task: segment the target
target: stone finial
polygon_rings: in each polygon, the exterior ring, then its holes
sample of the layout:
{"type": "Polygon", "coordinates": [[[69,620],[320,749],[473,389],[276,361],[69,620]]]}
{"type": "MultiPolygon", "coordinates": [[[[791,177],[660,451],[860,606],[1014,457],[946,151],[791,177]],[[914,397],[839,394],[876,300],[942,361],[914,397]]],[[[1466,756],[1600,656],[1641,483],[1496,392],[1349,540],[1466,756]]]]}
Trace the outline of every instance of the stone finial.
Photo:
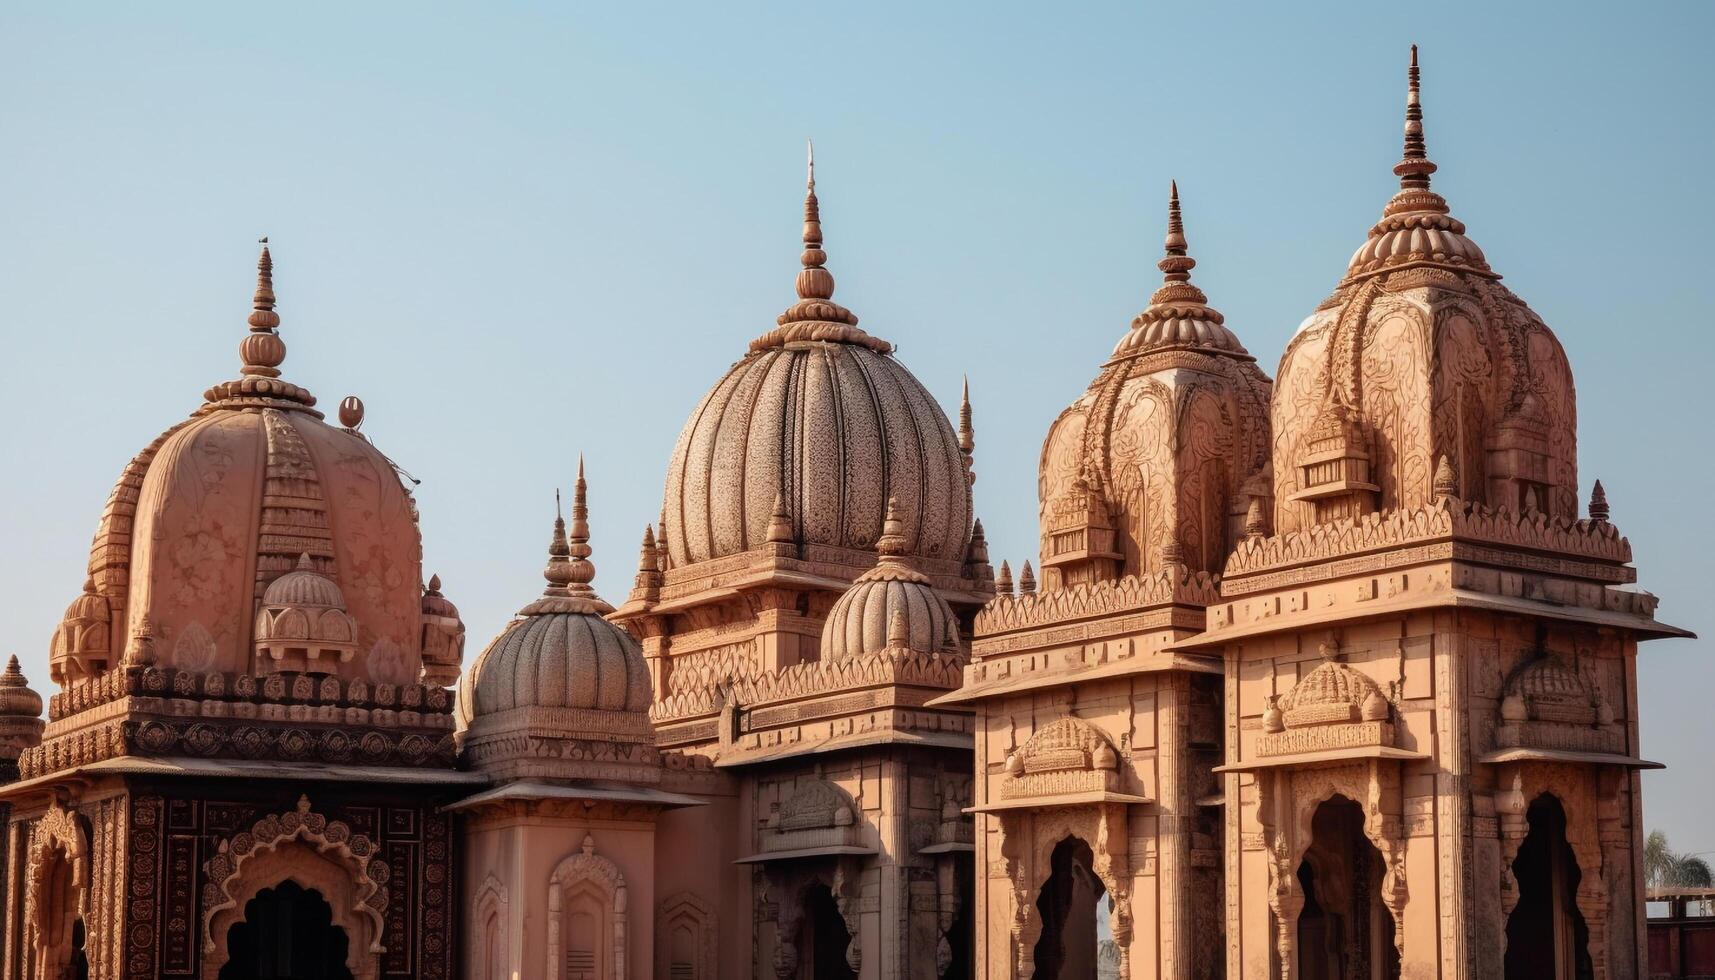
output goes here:
{"type": "Polygon", "coordinates": [[[656,538],[658,550],[658,570],[664,574],[669,568],[669,556],[666,514],[666,506],[664,502],[656,526],[656,538]]]}
{"type": "Polygon", "coordinates": [[[586,834],[581,843],[580,848],[582,852],[585,856],[593,855],[595,848],[595,843],[592,835],[586,834]]]}
{"type": "Polygon", "coordinates": [[[1458,499],[1458,483],[1456,474],[1449,457],[1443,453],[1438,460],[1433,480],[1432,494],[1435,499],[1458,499]]]}
{"type": "Polygon", "coordinates": [[[766,542],[773,544],[794,544],[794,534],[792,517],[787,508],[783,492],[777,491],[767,531],[766,542]]]}
{"type": "Polygon", "coordinates": [[[1399,176],[1401,190],[1429,190],[1431,176],[1438,168],[1427,156],[1420,96],[1420,75],[1416,45],[1412,45],[1408,73],[1408,89],[1404,130],[1404,149],[1401,161],[1394,166],[1394,173],[1399,176]]]}
{"type": "Polygon", "coordinates": [[[1164,241],[1164,256],[1156,265],[1163,274],[1163,284],[1151,298],[1151,305],[1181,303],[1207,304],[1207,296],[1190,283],[1190,274],[1197,264],[1195,259],[1189,256],[1180,201],[1175,180],[1170,182],[1167,231],[1164,241]]]}
{"type": "Polygon", "coordinates": [[[961,401],[959,413],[958,442],[961,454],[966,458],[967,464],[971,461],[974,451],[974,430],[972,422],[972,411],[968,379],[968,375],[963,378],[961,401]]]}
{"type": "Polygon", "coordinates": [[[658,597],[661,580],[659,565],[658,546],[653,527],[646,523],[640,547],[638,567],[631,598],[648,600],[658,597]]]}
{"type": "Polygon", "coordinates": [[[1593,486],[1588,506],[1589,519],[1594,522],[1607,523],[1610,519],[1610,508],[1605,490],[1600,480],[1596,480],[1593,486]]]}
{"type": "Polygon", "coordinates": [[[439,595],[442,586],[442,582],[438,574],[432,574],[425,589],[425,593],[435,595],[439,595]]]}
{"type": "Polygon", "coordinates": [[[1024,563],[1020,572],[1018,582],[1020,595],[1033,595],[1036,591],[1036,581],[1031,562],[1027,559],[1024,563]]]}
{"type": "Polygon", "coordinates": [[[972,532],[969,545],[967,549],[966,565],[980,565],[987,564],[989,556],[986,540],[986,534],[980,518],[973,520],[972,532]]]}
{"type": "Polygon", "coordinates": [[[560,490],[556,489],[556,513],[550,545],[548,562],[543,574],[549,585],[543,594],[551,596],[567,596],[567,587],[572,580],[569,545],[566,533],[566,525],[562,515],[560,490]]]}
{"type": "Polygon", "coordinates": [[[1267,535],[1267,524],[1261,497],[1252,495],[1249,500],[1244,527],[1244,533],[1249,538],[1260,538],[1267,535]]]}
{"type": "Polygon", "coordinates": [[[889,496],[882,533],[878,538],[876,544],[878,553],[885,558],[897,558],[905,554],[907,545],[903,522],[900,518],[897,499],[889,496]]]}
{"type": "MultiPolygon", "coordinates": [[[[828,256],[823,248],[823,237],[819,213],[819,202],[815,190],[814,153],[812,141],[807,141],[807,181],[802,240],[804,247],[801,257],[802,270],[796,278],[796,291],[801,301],[831,300],[835,287],[834,276],[824,267],[828,256]]],[[[856,318],[852,317],[850,322],[855,324],[856,318]]]]}
{"type": "Polygon", "coordinates": [[[1009,562],[1003,559],[997,574],[995,585],[997,595],[1010,596],[1014,594],[1014,584],[1009,562]]]}
{"type": "Polygon", "coordinates": [[[580,452],[572,511],[572,519],[569,531],[570,578],[567,587],[567,595],[592,598],[596,595],[590,585],[595,575],[595,568],[588,559],[592,552],[589,542],[587,495],[583,456],[580,452]]]}
{"type": "Polygon", "coordinates": [[[271,254],[267,244],[268,239],[264,236],[258,263],[257,284],[253,299],[253,308],[247,319],[250,331],[241,343],[241,374],[271,378],[280,376],[278,368],[285,358],[286,350],[284,342],[276,332],[281,320],[275,309],[276,299],[273,288],[271,254]]]}

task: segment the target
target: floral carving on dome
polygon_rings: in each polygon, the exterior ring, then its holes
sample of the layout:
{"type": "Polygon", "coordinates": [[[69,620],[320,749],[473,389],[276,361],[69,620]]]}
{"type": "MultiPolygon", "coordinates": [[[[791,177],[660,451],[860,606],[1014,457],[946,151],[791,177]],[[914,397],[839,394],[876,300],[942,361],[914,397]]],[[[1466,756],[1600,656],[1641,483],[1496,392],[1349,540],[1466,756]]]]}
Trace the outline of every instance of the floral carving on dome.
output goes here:
{"type": "Polygon", "coordinates": [[[1506,680],[1494,734],[1497,748],[1521,747],[1621,754],[1626,744],[1621,727],[1616,725],[1612,705],[1605,699],[1598,683],[1579,669],[1577,655],[1568,658],[1539,648],[1526,656],[1506,680]]]}
{"type": "Polygon", "coordinates": [[[1007,756],[1005,763],[1006,778],[1000,785],[1000,795],[1008,800],[1092,792],[1119,791],[1121,776],[1118,770],[1119,755],[1108,737],[1084,719],[1069,716],[1060,718],[1038,729],[1024,744],[1007,756]]]}

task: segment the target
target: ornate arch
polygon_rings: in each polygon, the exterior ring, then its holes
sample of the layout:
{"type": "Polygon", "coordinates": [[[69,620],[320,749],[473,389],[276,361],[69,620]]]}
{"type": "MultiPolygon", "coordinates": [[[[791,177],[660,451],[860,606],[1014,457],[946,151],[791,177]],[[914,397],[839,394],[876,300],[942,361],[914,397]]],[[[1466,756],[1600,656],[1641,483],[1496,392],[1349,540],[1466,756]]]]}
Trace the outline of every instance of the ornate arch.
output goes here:
{"type": "Polygon", "coordinates": [[[671,954],[670,937],[674,928],[682,924],[691,930],[695,938],[694,980],[715,980],[717,967],[718,916],[715,908],[691,891],[681,891],[661,901],[657,907],[656,922],[657,949],[656,958],[656,975],[663,980],[668,980],[671,954]]]}
{"type": "Polygon", "coordinates": [[[1296,871],[1313,841],[1312,822],[1320,805],[1339,795],[1359,805],[1363,814],[1363,834],[1382,856],[1384,868],[1380,899],[1393,920],[1395,951],[1404,959],[1404,906],[1408,898],[1405,868],[1405,839],[1402,826],[1400,777],[1397,763],[1372,761],[1300,770],[1279,770],[1258,780],[1264,794],[1259,812],[1264,818],[1264,833],[1271,859],[1269,901],[1276,920],[1276,943],[1284,980],[1290,980],[1294,970],[1297,919],[1305,901],[1296,871]],[[1268,820],[1272,810],[1279,821],[1268,820]]]}
{"type": "Polygon", "coordinates": [[[62,944],[69,950],[70,936],[70,918],[84,917],[88,910],[89,874],[89,849],[87,839],[75,813],[55,802],[31,826],[28,854],[25,917],[39,965],[49,962],[51,953],[62,944]],[[53,896],[49,894],[50,881],[61,859],[68,865],[70,889],[76,902],[72,908],[50,908],[53,896]]]}
{"type": "Polygon", "coordinates": [[[801,862],[790,865],[773,865],[766,868],[763,879],[767,895],[781,897],[777,900],[776,941],[772,964],[777,976],[785,980],[797,976],[799,963],[796,934],[803,917],[807,891],[818,885],[827,887],[849,936],[844,958],[853,973],[860,973],[862,960],[860,891],[862,868],[861,860],[852,856],[838,858],[832,865],[818,865],[801,862]]]}
{"type": "Polygon", "coordinates": [[[626,954],[628,930],[627,919],[627,886],[622,872],[611,860],[596,854],[593,836],[585,835],[579,852],[562,859],[551,875],[548,887],[548,962],[547,977],[551,980],[561,980],[564,969],[564,942],[562,915],[566,896],[582,885],[591,887],[607,900],[611,914],[612,944],[612,974],[615,979],[627,977],[626,954]]]}
{"type": "Polygon", "coordinates": [[[1527,815],[1530,804],[1542,796],[1552,796],[1564,810],[1566,839],[1574,854],[1581,875],[1574,901],[1588,928],[1588,948],[1595,980],[1607,980],[1610,974],[1607,948],[1611,899],[1605,876],[1605,862],[1598,829],[1598,798],[1595,773],[1586,767],[1557,763],[1524,762],[1510,765],[1502,773],[1495,801],[1500,818],[1501,857],[1499,882],[1503,919],[1500,941],[1503,957],[1506,945],[1505,924],[1520,900],[1520,890],[1511,867],[1529,831],[1527,815]]]}
{"type": "Polygon", "coordinates": [[[208,881],[203,894],[204,975],[214,977],[229,957],[226,945],[229,928],[241,919],[247,902],[263,889],[289,879],[321,892],[333,911],[333,924],[345,930],[349,939],[348,963],[359,980],[374,976],[374,955],[386,951],[380,942],[388,896],[389,869],[365,834],[354,834],[348,825],[312,811],[308,796],[301,796],[294,811],[261,819],[247,832],[240,832],[219,843],[216,854],[205,865],[208,881]]]}
{"type": "Polygon", "coordinates": [[[1091,846],[1093,871],[1111,898],[1110,927],[1121,958],[1120,975],[1129,976],[1129,949],[1132,927],[1129,887],[1131,875],[1125,858],[1126,824],[1124,804],[1040,809],[1035,812],[1027,829],[1022,814],[1001,814],[1002,850],[1014,888],[1014,952],[1015,976],[1029,976],[1035,971],[1034,950],[1044,928],[1037,910],[1036,897],[1048,878],[1053,851],[1062,841],[1075,836],[1091,846]]]}
{"type": "Polygon", "coordinates": [[[511,927],[508,913],[509,901],[507,888],[494,874],[489,873],[477,891],[472,907],[469,976],[476,980],[488,980],[483,968],[498,954],[507,965],[507,977],[516,972],[518,965],[515,948],[511,940],[511,927]],[[498,938],[499,950],[490,947],[488,938],[483,931],[484,925],[490,916],[497,916],[501,924],[498,938]]]}

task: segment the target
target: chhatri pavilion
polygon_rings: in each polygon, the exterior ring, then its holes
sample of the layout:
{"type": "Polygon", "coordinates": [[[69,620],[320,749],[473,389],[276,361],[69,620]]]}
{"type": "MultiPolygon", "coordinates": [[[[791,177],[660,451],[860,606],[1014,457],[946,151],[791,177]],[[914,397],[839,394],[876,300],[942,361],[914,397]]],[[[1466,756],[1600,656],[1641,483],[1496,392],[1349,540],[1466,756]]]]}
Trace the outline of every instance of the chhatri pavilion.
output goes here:
{"type": "Polygon", "coordinates": [[[237,373],[125,463],[99,518],[84,579],[50,642],[50,676],[30,685],[13,659],[0,677],[0,980],[91,978],[535,980],[1017,980],[1063,978],[1527,978],[1631,980],[1647,977],[1636,658],[1638,641],[1687,634],[1657,621],[1599,484],[1580,496],[1573,369],[1550,328],[1511,290],[1432,184],[1413,48],[1398,189],[1269,374],[1198,285],[1177,185],[1171,189],[1161,283],[1109,352],[1088,352],[1095,379],[1045,430],[1038,483],[1040,554],[993,567],[973,498],[976,440],[968,394],[952,416],[835,294],[811,165],[795,301],[712,384],[669,453],[659,522],[645,529],[629,594],[597,594],[584,469],[549,531],[542,590],[471,657],[457,606],[422,568],[422,519],[401,470],[362,431],[364,405],[347,397],[330,420],[311,391],[289,380],[270,251],[264,246],[237,373]]]}

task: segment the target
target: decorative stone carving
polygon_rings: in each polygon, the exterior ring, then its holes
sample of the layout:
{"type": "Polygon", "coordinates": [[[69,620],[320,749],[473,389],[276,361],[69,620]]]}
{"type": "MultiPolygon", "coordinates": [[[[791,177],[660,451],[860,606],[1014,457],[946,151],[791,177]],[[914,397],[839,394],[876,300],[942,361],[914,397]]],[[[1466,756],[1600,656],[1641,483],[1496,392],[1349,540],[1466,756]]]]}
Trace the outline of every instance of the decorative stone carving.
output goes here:
{"type": "Polygon", "coordinates": [[[423,683],[443,687],[450,686],[457,682],[465,644],[465,628],[456,606],[441,593],[441,582],[438,575],[432,575],[423,592],[421,607],[422,624],[421,645],[423,660],[423,683]]]}
{"type": "Polygon", "coordinates": [[[1296,685],[1264,714],[1265,733],[1258,738],[1257,753],[1263,757],[1364,746],[1392,746],[1394,739],[1390,703],[1377,684],[1365,674],[1338,660],[1338,646],[1330,642],[1319,647],[1324,661],[1298,681],[1296,685]]]}
{"type": "Polygon", "coordinates": [[[861,842],[861,828],[857,823],[856,807],[842,789],[823,779],[808,778],[801,781],[793,794],[785,799],[768,821],[771,832],[762,834],[761,848],[765,852],[827,847],[856,846],[861,842]]]}
{"type": "Polygon", "coordinates": [[[218,842],[215,855],[206,862],[201,918],[204,941],[205,976],[212,977],[225,962],[228,928],[242,916],[245,904],[260,889],[272,886],[284,877],[309,878],[311,887],[333,878],[341,887],[323,892],[333,909],[336,924],[347,930],[353,963],[374,964],[373,954],[386,952],[381,942],[389,896],[387,884],[391,872],[366,835],[353,832],[348,824],[313,812],[307,796],[301,796],[295,810],[258,820],[250,829],[218,842]],[[341,893],[350,897],[348,902],[336,901],[341,893]],[[253,870],[265,866],[265,874],[253,870]]]}
{"type": "Polygon", "coordinates": [[[1615,724],[1612,709],[1594,684],[1560,656],[1540,649],[1513,672],[1506,683],[1495,730],[1496,747],[1519,747],[1624,754],[1626,733],[1615,724]]]}
{"type": "Polygon", "coordinates": [[[669,896],[658,903],[655,920],[656,980],[713,980],[717,977],[719,916],[715,907],[691,891],[682,891],[669,896]],[[688,961],[682,959],[681,942],[692,956],[688,961]]]}
{"type": "Polygon", "coordinates": [[[1117,770],[1118,754],[1106,736],[1089,723],[1074,717],[1064,717],[1051,722],[1033,734],[1021,748],[1007,757],[1005,767],[1008,777],[1000,786],[1001,797],[1008,799],[1048,798],[1068,794],[1119,790],[1121,777],[1117,770]]]}
{"type": "MultiPolygon", "coordinates": [[[[268,585],[254,627],[257,673],[264,673],[280,669],[329,670],[354,658],[357,648],[357,622],[346,612],[344,596],[332,580],[317,572],[309,554],[302,554],[295,569],[268,585]]],[[[174,661],[184,665],[182,656],[174,661]]]]}
{"type": "Polygon", "coordinates": [[[54,683],[65,684],[100,674],[111,665],[114,645],[111,608],[107,599],[97,593],[95,583],[93,577],[85,580],[83,591],[67,608],[50,644],[50,675],[54,683]]]}
{"type": "Polygon", "coordinates": [[[477,890],[467,928],[469,952],[468,975],[472,980],[505,980],[514,975],[518,967],[518,957],[511,941],[513,931],[509,915],[509,899],[507,887],[490,872],[477,890]],[[494,972],[490,967],[501,966],[501,972],[494,972]]]}
{"type": "Polygon", "coordinates": [[[90,908],[90,845],[76,814],[56,802],[30,828],[25,872],[24,919],[34,957],[45,978],[70,962],[73,920],[85,918],[90,908]]]}

